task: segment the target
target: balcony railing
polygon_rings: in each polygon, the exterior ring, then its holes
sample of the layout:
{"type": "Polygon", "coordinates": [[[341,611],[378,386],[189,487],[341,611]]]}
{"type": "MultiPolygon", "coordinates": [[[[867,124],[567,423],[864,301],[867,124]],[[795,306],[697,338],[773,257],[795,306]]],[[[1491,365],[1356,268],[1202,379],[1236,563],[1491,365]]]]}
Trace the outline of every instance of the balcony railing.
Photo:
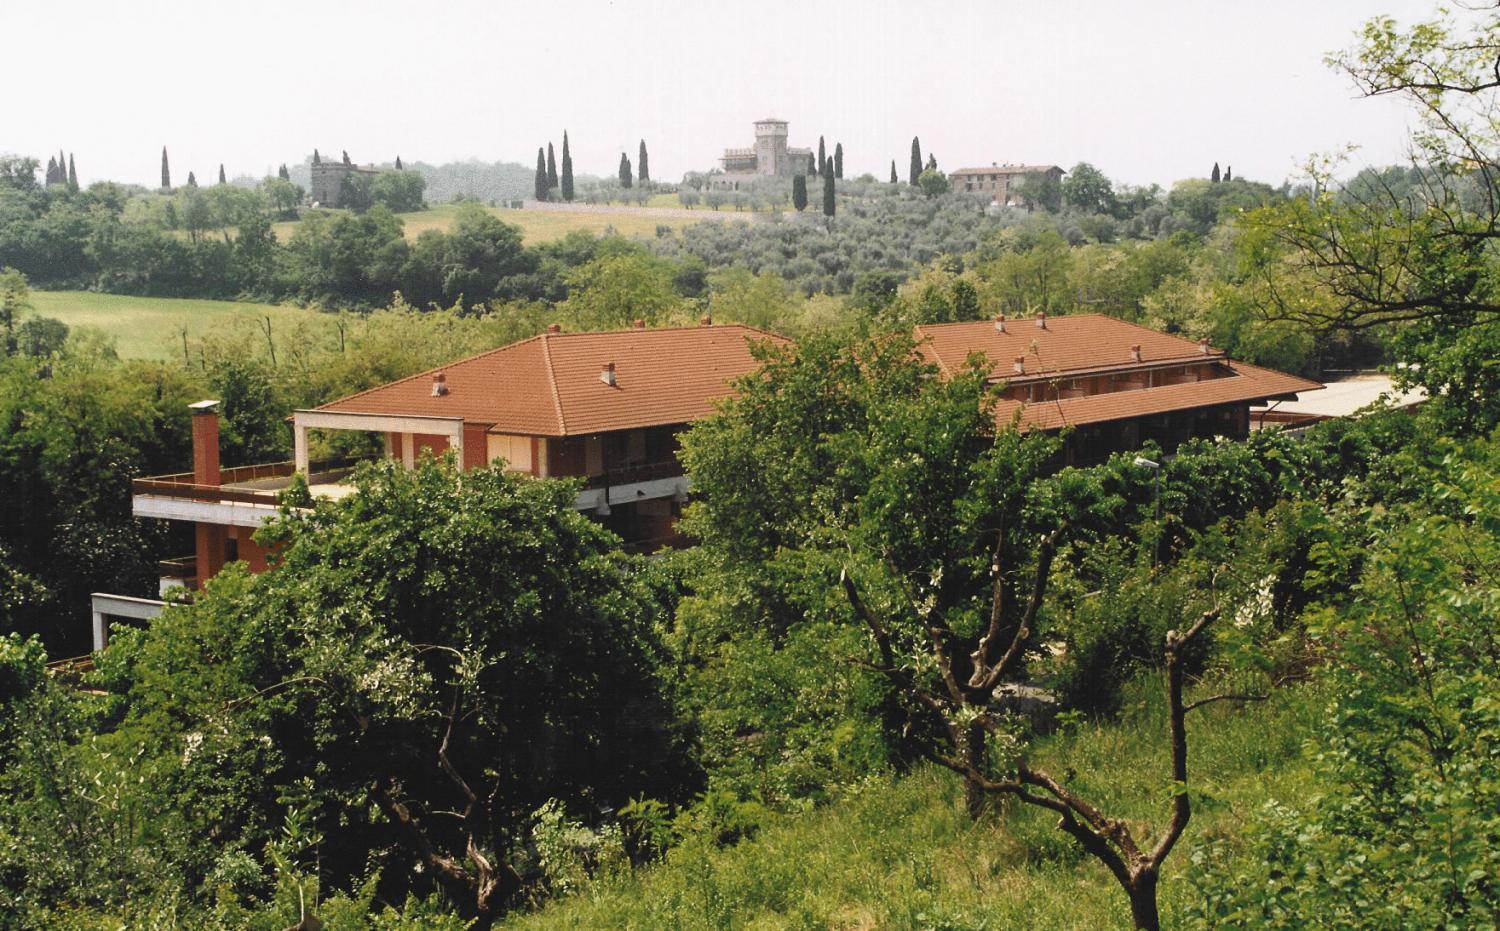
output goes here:
{"type": "Polygon", "coordinates": [[[684,474],[682,464],[675,460],[643,464],[608,470],[599,475],[588,477],[585,486],[586,490],[614,487],[677,477],[684,474]]]}
{"type": "MultiPolygon", "coordinates": [[[[180,498],[203,501],[276,504],[281,491],[289,485],[296,465],[290,461],[237,467],[220,470],[220,485],[195,484],[193,472],[138,478],[132,480],[132,494],[180,498]]],[[[332,484],[344,479],[361,459],[345,458],[310,463],[309,484],[332,484]]]]}

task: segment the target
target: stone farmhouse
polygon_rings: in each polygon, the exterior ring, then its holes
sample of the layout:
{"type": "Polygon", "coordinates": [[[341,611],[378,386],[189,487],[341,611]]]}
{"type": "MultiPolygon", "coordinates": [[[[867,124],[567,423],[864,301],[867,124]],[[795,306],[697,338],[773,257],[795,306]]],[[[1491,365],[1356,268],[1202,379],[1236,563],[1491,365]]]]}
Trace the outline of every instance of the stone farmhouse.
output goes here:
{"type": "Polygon", "coordinates": [[[372,179],[386,171],[373,165],[363,166],[355,165],[349,159],[347,153],[344,153],[342,162],[319,158],[310,164],[310,190],[309,195],[312,203],[320,206],[334,208],[342,206],[341,201],[342,188],[345,177],[352,175],[365,175],[372,179]]]}
{"type": "Polygon", "coordinates": [[[1025,200],[1016,190],[1028,174],[1043,174],[1060,181],[1066,172],[1057,165],[999,165],[992,163],[989,167],[957,169],[948,175],[953,192],[986,195],[991,203],[998,206],[1026,206],[1025,200]]]}
{"type": "MultiPolygon", "coordinates": [[[[699,326],[565,334],[555,327],[540,335],[294,414],[294,460],[224,469],[219,462],[217,401],[192,404],[193,472],[134,479],[132,509],[135,517],[188,522],[195,527],[195,553],[161,563],[160,587],[195,587],[234,560],[245,561],[254,572],[266,570],[271,555],[251,538],[254,531],[278,512],[278,494],[300,473],[314,497],[337,498],[354,491],[345,481],[354,463],[310,461],[311,431],[357,431],[379,435],[384,456],[413,467],[419,455],[452,452],[463,469],[483,468],[500,459],[509,471],[539,478],[567,476],[584,480],[573,506],[618,533],[628,548],[645,552],[679,542],[675,525],[692,487],[676,456],[679,434],[733,392],[732,381],[757,369],[751,343],[784,340],[748,326],[714,324],[706,317],[699,326]]],[[[1168,454],[1192,437],[1245,438],[1250,428],[1250,407],[1323,387],[1315,382],[1231,360],[1222,350],[1097,314],[919,326],[918,353],[942,374],[957,372],[974,352],[993,360],[989,378],[1001,392],[996,417],[1002,427],[1067,433],[1065,463],[1087,464],[1154,439],[1168,454]]],[[[161,601],[98,593],[94,596],[94,647],[105,647],[108,617],[151,618],[163,609],[161,601]]]]}

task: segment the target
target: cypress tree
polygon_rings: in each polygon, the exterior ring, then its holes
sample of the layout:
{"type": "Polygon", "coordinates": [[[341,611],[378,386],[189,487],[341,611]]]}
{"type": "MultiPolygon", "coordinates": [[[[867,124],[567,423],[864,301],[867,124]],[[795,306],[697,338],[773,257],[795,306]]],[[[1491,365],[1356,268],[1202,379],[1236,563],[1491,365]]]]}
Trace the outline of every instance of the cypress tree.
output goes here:
{"type": "Polygon", "coordinates": [[[831,218],[835,213],[835,180],[832,172],[825,172],[823,180],[823,209],[824,215],[831,218]]]}
{"type": "Polygon", "coordinates": [[[890,177],[890,182],[892,185],[899,183],[899,179],[894,158],[891,162],[890,177]]]}
{"type": "Polygon", "coordinates": [[[71,190],[78,191],[78,183],[75,164],[72,153],[70,153],[68,159],[68,184],[71,190]]]}
{"type": "Polygon", "coordinates": [[[221,163],[219,167],[219,173],[218,182],[221,186],[227,183],[226,175],[223,163],[221,163]]]}
{"type": "Polygon", "coordinates": [[[792,201],[795,209],[799,212],[803,211],[806,207],[808,202],[807,190],[806,175],[802,174],[795,174],[793,178],[792,201]]]}
{"type": "Polygon", "coordinates": [[[547,180],[549,189],[557,189],[559,181],[554,153],[553,144],[549,141],[547,145],[547,155],[546,162],[547,180]]]}
{"type": "Polygon", "coordinates": [[[1232,166],[1227,166],[1224,174],[1223,179],[1226,183],[1233,180],[1232,170],[1232,166]]]}
{"type": "Polygon", "coordinates": [[[836,143],[833,159],[834,169],[834,175],[836,179],[843,179],[843,151],[841,143],[836,143]]]}
{"type": "Polygon", "coordinates": [[[539,146],[537,155],[536,170],[534,182],[534,195],[536,200],[541,201],[547,200],[548,189],[544,149],[539,146]]]}
{"type": "Polygon", "coordinates": [[[197,188],[197,182],[194,173],[190,170],[187,181],[187,187],[192,188],[197,188]]]}
{"type": "Polygon", "coordinates": [[[398,155],[395,160],[394,166],[397,171],[404,170],[403,163],[398,153],[398,155]]]}
{"type": "Polygon", "coordinates": [[[49,187],[57,182],[57,169],[55,157],[50,157],[45,170],[44,186],[49,187]]]}
{"type": "Polygon", "coordinates": [[[937,171],[938,168],[937,161],[934,154],[929,153],[928,159],[926,165],[926,170],[937,171]]]}
{"type": "Polygon", "coordinates": [[[1221,174],[1219,164],[1215,162],[1212,169],[1210,179],[1212,183],[1219,183],[1221,180],[1221,174]]]}
{"type": "Polygon", "coordinates": [[[64,151],[60,149],[57,157],[58,183],[65,183],[67,176],[67,160],[64,151]]]}
{"type": "Polygon", "coordinates": [[[290,180],[289,171],[285,163],[283,163],[278,170],[278,177],[283,180],[290,180]]]}
{"type": "Polygon", "coordinates": [[[350,157],[347,152],[347,150],[342,150],[342,160],[343,164],[348,165],[352,164],[350,157]]]}
{"type": "Polygon", "coordinates": [[[912,141],[910,161],[909,176],[908,182],[915,187],[922,170],[922,163],[920,143],[917,137],[914,137],[912,141]]]}
{"type": "Polygon", "coordinates": [[[632,186],[632,169],[631,164],[627,156],[622,152],[618,171],[618,175],[621,187],[627,189],[632,186]]]}
{"type": "Polygon", "coordinates": [[[640,182],[649,182],[650,178],[648,164],[648,157],[646,145],[644,139],[642,139],[639,146],[637,170],[637,177],[640,182]]]}
{"type": "Polygon", "coordinates": [[[807,171],[804,173],[816,176],[818,174],[818,170],[814,160],[815,156],[811,153],[809,153],[807,171]]]}
{"type": "Polygon", "coordinates": [[[320,165],[321,161],[319,151],[315,148],[312,159],[312,165],[320,165]]]}
{"type": "Polygon", "coordinates": [[[572,161],[570,154],[568,135],[565,129],[562,153],[561,175],[560,179],[561,191],[564,201],[571,202],[574,196],[574,185],[572,161]]]}
{"type": "Polygon", "coordinates": [[[167,148],[164,146],[162,151],[161,164],[161,187],[163,191],[171,190],[171,184],[167,148]]]}
{"type": "Polygon", "coordinates": [[[817,162],[821,172],[826,172],[828,162],[824,142],[824,137],[820,135],[817,153],[817,162]]]}

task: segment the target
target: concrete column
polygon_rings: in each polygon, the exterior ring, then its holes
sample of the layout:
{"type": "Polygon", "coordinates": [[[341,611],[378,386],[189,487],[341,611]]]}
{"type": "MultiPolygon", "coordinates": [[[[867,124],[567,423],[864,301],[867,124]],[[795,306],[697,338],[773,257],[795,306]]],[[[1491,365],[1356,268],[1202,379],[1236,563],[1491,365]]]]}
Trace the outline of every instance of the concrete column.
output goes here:
{"type": "Polygon", "coordinates": [[[104,614],[98,611],[92,611],[93,648],[94,652],[102,651],[107,646],[108,638],[108,629],[104,614]]]}
{"type": "Polygon", "coordinates": [[[309,460],[307,427],[301,422],[299,417],[294,414],[294,467],[296,471],[302,473],[305,477],[309,477],[310,464],[309,460]]]}
{"type": "Polygon", "coordinates": [[[414,468],[415,464],[415,447],[414,438],[415,434],[411,433],[402,433],[402,461],[403,467],[409,470],[414,468]]]}

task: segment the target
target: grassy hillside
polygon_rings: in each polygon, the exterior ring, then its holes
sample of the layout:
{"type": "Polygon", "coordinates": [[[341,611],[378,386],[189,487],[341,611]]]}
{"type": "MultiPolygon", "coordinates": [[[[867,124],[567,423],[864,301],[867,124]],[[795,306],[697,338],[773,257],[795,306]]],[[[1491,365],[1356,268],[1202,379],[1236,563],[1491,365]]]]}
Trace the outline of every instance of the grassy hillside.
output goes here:
{"type": "Polygon", "coordinates": [[[279,342],[281,335],[297,325],[332,326],[331,318],[321,318],[316,312],[296,307],[243,302],[127,296],[78,291],[32,291],[31,300],[37,315],[59,319],[70,327],[86,326],[100,329],[115,340],[116,349],[121,357],[162,359],[181,355],[182,332],[185,327],[190,340],[234,325],[257,326],[267,316],[271,317],[273,338],[279,342]]]}
{"type": "MultiPolygon", "coordinates": [[[[512,918],[507,927],[536,931],[590,927],[633,928],[1058,928],[1129,928],[1127,899],[1106,870],[1054,827],[1057,817],[1029,806],[1007,805],[975,824],[965,817],[960,781],[945,770],[929,766],[905,777],[873,778],[820,811],[777,817],[754,838],[724,849],[691,839],[653,867],[603,880],[537,912],[512,918]]],[[[1191,778],[1202,795],[1182,844],[1167,863],[1161,897],[1165,926],[1192,890],[1183,877],[1191,873],[1191,847],[1203,839],[1236,835],[1245,818],[1269,798],[1299,798],[1313,791],[1299,745],[1320,719],[1318,693],[1305,688],[1286,691],[1267,704],[1237,709],[1220,704],[1195,711],[1189,726],[1191,778]]],[[[1150,690],[1137,689],[1122,721],[1082,727],[1044,740],[1035,763],[1055,774],[1077,771],[1067,782],[1113,815],[1156,826],[1166,821],[1168,784],[1163,701],[1155,684],[1150,690]]]]}
{"type": "MultiPolygon", "coordinates": [[[[689,221],[648,215],[623,206],[600,207],[595,212],[575,212],[498,208],[486,208],[504,221],[521,228],[524,242],[531,244],[556,240],[577,229],[598,234],[610,229],[626,236],[655,236],[659,224],[677,229],[689,221]]],[[[406,236],[411,239],[428,229],[448,230],[458,209],[457,205],[444,204],[422,211],[400,215],[406,236]]],[[[272,225],[279,241],[287,242],[291,237],[299,221],[286,221],[272,225]]]]}

